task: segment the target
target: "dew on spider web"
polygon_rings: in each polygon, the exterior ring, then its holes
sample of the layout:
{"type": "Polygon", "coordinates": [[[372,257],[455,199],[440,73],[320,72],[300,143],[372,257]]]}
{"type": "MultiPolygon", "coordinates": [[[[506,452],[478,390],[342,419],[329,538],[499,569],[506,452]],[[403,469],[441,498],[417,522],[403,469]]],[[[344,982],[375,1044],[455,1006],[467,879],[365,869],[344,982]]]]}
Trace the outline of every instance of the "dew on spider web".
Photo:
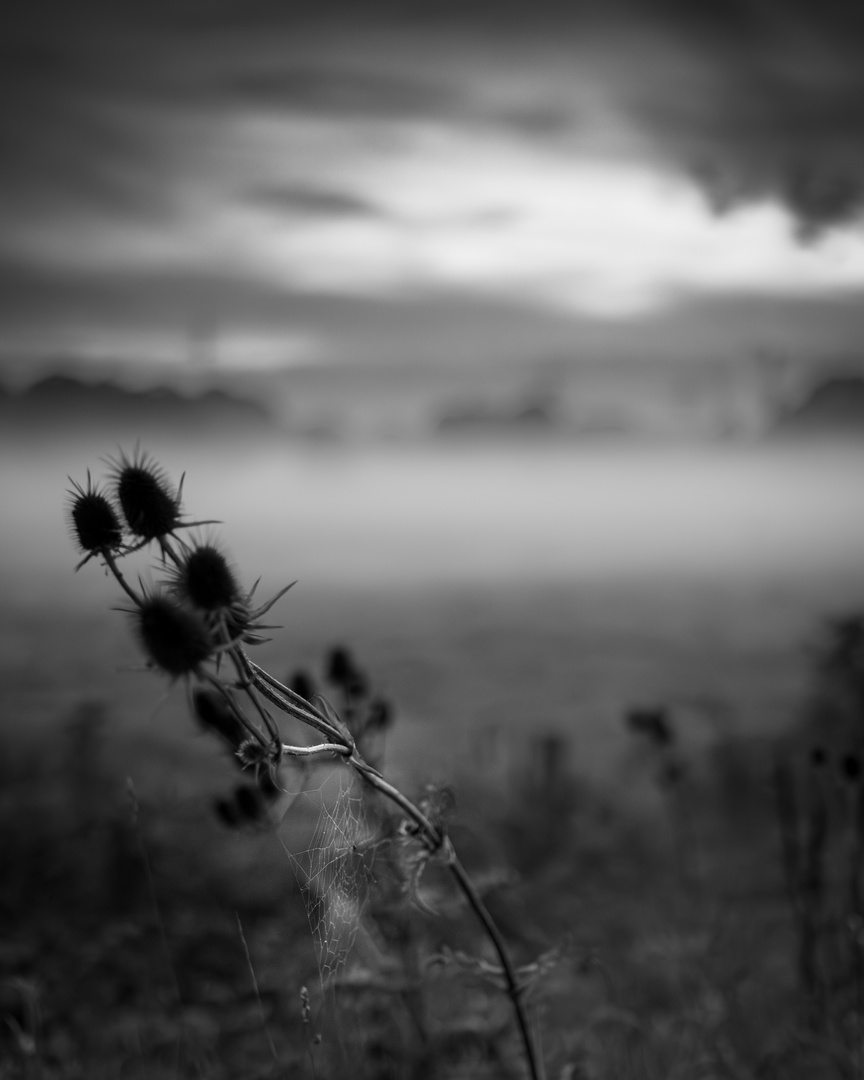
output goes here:
{"type": "Polygon", "coordinates": [[[375,845],[367,820],[359,784],[345,768],[339,768],[330,773],[320,786],[304,792],[304,797],[317,807],[317,823],[308,846],[300,851],[285,847],[301,889],[317,955],[322,992],[326,991],[346,965],[356,938],[372,881],[371,868],[375,845]]]}

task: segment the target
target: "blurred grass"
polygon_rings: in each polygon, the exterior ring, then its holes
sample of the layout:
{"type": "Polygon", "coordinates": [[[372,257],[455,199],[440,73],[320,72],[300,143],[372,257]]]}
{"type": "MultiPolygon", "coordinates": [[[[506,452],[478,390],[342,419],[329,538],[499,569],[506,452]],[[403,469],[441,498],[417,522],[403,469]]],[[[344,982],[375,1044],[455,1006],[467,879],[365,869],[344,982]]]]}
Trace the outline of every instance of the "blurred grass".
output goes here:
{"type": "MultiPolygon", "coordinates": [[[[519,1077],[522,1067],[505,996],[471,961],[486,954],[472,921],[432,866],[421,894],[438,912],[434,917],[407,902],[390,832],[383,823],[369,899],[350,963],[324,996],[303,900],[290,864],[272,831],[225,831],[212,812],[212,799],[236,777],[230,762],[209,742],[165,738],[164,732],[137,761],[137,780],[127,789],[114,716],[102,700],[81,698],[56,714],[52,740],[8,741],[4,749],[0,833],[5,869],[0,890],[3,920],[16,930],[0,949],[0,1063],[5,1077],[83,1077],[519,1077]],[[302,986],[310,987],[313,1014],[306,1030],[299,1001],[302,986]]],[[[784,885],[770,777],[774,753],[790,736],[729,729],[705,742],[675,744],[687,766],[673,787],[657,782],[657,754],[636,739],[617,776],[644,792],[635,803],[584,768],[569,734],[524,733],[506,769],[496,769],[492,743],[454,767],[454,843],[478,882],[520,965],[543,959],[528,994],[551,1077],[830,1077],[852,1074],[854,1036],[846,1010],[831,1031],[810,1031],[795,969],[795,933],[784,885]]],[[[296,813],[313,825],[314,811],[297,803],[289,814],[285,842],[299,844],[296,813]]],[[[791,751],[806,755],[806,739],[791,751]]]]}
{"type": "MultiPolygon", "coordinates": [[[[818,636],[818,620],[850,587],[676,588],[659,581],[641,586],[440,590],[293,590],[277,616],[286,626],[261,653],[277,676],[319,666],[334,637],[351,644],[398,711],[386,750],[386,770],[412,789],[439,777],[456,792],[453,838],[521,964],[547,958],[528,996],[551,1077],[724,1077],[815,1078],[854,1074],[855,1018],[844,1003],[831,1030],[812,1031],[796,968],[796,933],[785,887],[770,779],[773,757],[803,720],[813,672],[806,646],[818,636]],[[685,769],[673,787],[658,783],[660,761],[624,728],[628,708],[668,705],[685,769]]],[[[505,995],[476,972],[469,958],[486,955],[472,922],[432,867],[421,893],[437,918],[406,902],[404,876],[385,824],[373,867],[374,883],[349,967],[324,996],[304,903],[290,861],[273,833],[222,828],[212,805],[238,778],[223,751],[194,727],[183,690],[142,671],[135,644],[96,572],[80,601],[9,605],[0,620],[4,712],[0,828],[2,917],[15,931],[0,947],[0,1074],[15,1077],[364,1077],[519,1077],[522,1066],[505,995]],[[311,1025],[303,1027],[301,987],[312,994],[311,1025]]],[[[301,798],[289,813],[285,843],[304,846],[315,823],[315,800],[301,798]]]]}

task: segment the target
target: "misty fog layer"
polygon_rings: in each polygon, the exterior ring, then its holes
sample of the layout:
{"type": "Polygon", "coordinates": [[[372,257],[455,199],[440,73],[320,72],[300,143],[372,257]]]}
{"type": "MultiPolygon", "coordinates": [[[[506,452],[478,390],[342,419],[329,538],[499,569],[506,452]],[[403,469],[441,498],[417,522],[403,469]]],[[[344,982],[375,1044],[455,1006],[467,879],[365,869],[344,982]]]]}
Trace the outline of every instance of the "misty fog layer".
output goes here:
{"type": "MultiPolygon", "coordinates": [[[[492,723],[521,738],[537,727],[579,733],[580,762],[595,771],[622,751],[621,715],[636,701],[685,701],[719,706],[744,729],[759,731],[788,725],[800,707],[808,676],[807,649],[825,616],[854,609],[861,601],[864,507],[860,498],[862,445],[734,446],[486,443],[330,445],[273,441],[225,446],[154,441],[146,447],[183,488],[187,520],[216,519],[222,523],[193,529],[189,535],[216,539],[233,560],[245,589],[261,577],[256,596],[266,600],[295,578],[298,585],[272,610],[272,641],[256,650],[259,661],[284,677],[306,663],[314,669],[333,642],[348,642],[398,702],[402,719],[392,752],[397,767],[431,769],[492,723]]],[[[117,452],[94,435],[53,444],[46,434],[36,448],[8,447],[0,460],[0,499],[16,511],[6,518],[0,580],[4,593],[0,673],[12,716],[27,715],[29,731],[57,722],[70,699],[107,699],[120,731],[169,737],[193,753],[183,689],[145,672],[119,588],[94,560],[74,574],[78,559],[65,517],[67,474],[83,484],[89,467],[96,482],[108,472],[103,455],[117,452]]],[[[128,580],[159,581],[165,571],[153,557],[141,552],[123,562],[128,580]]]]}
{"type": "MultiPolygon", "coordinates": [[[[224,524],[199,530],[197,535],[217,536],[251,581],[261,575],[268,584],[299,578],[306,585],[394,585],[498,581],[537,582],[653,577],[805,578],[827,574],[854,577],[864,563],[864,504],[859,496],[863,449],[855,444],[813,447],[461,445],[315,447],[272,442],[245,447],[154,445],[150,449],[176,483],[185,471],[184,500],[189,521],[215,518],[224,524]]],[[[49,441],[38,454],[5,452],[0,467],[0,498],[16,510],[7,520],[1,570],[15,592],[31,573],[69,585],[76,554],[63,521],[67,475],[82,482],[89,467],[95,479],[107,474],[100,449],[51,447],[49,441]]]]}

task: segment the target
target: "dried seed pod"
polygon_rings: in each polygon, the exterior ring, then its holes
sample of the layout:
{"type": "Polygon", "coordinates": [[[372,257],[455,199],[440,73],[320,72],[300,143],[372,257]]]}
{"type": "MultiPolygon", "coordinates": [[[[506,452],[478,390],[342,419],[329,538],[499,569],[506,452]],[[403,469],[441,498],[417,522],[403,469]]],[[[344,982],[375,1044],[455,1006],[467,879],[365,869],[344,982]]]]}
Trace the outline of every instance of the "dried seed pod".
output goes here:
{"type": "Polygon", "coordinates": [[[206,612],[222,611],[242,602],[241,591],[234,573],[225,556],[215,545],[207,543],[193,546],[184,552],[177,567],[172,576],[172,586],[180,597],[206,612]]]}
{"type": "Polygon", "coordinates": [[[240,819],[249,822],[259,822],[266,812],[266,804],[261,792],[257,787],[250,784],[242,784],[235,787],[234,792],[234,801],[239,813],[240,819]]]}
{"type": "Polygon", "coordinates": [[[367,721],[367,726],[370,731],[386,731],[393,725],[394,719],[393,707],[390,701],[377,695],[370,703],[367,721]]]}
{"type": "Polygon", "coordinates": [[[204,620],[194,611],[181,605],[172,597],[159,592],[154,592],[144,596],[138,609],[131,612],[139,639],[151,663],[173,677],[192,674],[214,654],[214,643],[204,620]]]}
{"type": "Polygon", "coordinates": [[[294,692],[307,701],[310,701],[312,697],[317,691],[315,683],[311,674],[304,669],[298,669],[291,677],[287,683],[294,692]]]}
{"type": "Polygon", "coordinates": [[[843,756],[841,763],[841,768],[842,774],[845,780],[852,784],[857,783],[861,777],[861,761],[857,754],[853,753],[849,753],[843,756]]]}
{"type": "Polygon", "coordinates": [[[216,814],[225,826],[232,828],[236,828],[240,823],[240,815],[237,807],[233,799],[223,798],[219,798],[214,801],[213,806],[216,814]]]}
{"type": "Polygon", "coordinates": [[[237,748],[236,755],[244,768],[255,767],[267,764],[270,759],[270,753],[269,748],[252,738],[248,738],[237,748]]]}
{"type": "Polygon", "coordinates": [[[113,505],[106,495],[93,485],[88,471],[86,488],[71,480],[73,487],[69,492],[70,499],[69,510],[71,528],[75,542],[85,556],[78,568],[94,555],[104,551],[114,552],[122,545],[122,525],[113,505]]]}
{"type": "Polygon", "coordinates": [[[248,737],[247,730],[231,709],[223,696],[213,689],[200,687],[192,694],[192,704],[195,715],[204,728],[221,736],[235,752],[248,737]]]}
{"type": "Polygon", "coordinates": [[[358,677],[358,672],[350,651],[347,647],[336,645],[330,651],[325,675],[332,684],[346,688],[358,677]]]}
{"type": "Polygon", "coordinates": [[[635,733],[644,735],[653,744],[658,747],[670,747],[675,741],[675,733],[667,708],[660,706],[640,706],[630,709],[625,716],[625,721],[628,727],[635,733]]]}
{"type": "Polygon", "coordinates": [[[130,532],[143,542],[158,540],[172,533],[182,525],[180,492],[174,490],[162,469],[147,454],[137,451],[131,459],[121,452],[119,460],[112,462],[112,472],[117,499],[130,532]]]}

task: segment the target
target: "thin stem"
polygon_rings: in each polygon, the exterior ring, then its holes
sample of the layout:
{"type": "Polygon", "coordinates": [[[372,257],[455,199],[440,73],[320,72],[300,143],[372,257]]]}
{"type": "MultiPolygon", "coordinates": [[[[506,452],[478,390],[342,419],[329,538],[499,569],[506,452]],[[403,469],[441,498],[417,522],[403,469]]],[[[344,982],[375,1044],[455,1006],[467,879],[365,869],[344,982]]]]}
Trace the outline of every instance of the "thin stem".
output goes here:
{"type": "Polygon", "coordinates": [[[345,757],[349,756],[352,752],[351,748],[333,743],[325,743],[312,746],[295,746],[282,743],[281,750],[284,755],[296,757],[304,757],[326,752],[334,753],[345,757]]]}
{"type": "Polygon", "coordinates": [[[252,738],[268,749],[269,744],[262,734],[247,718],[218,678],[202,668],[198,673],[200,677],[211,685],[221,694],[228,704],[233,714],[237,718],[250,734],[252,738]]]}
{"type": "Polygon", "coordinates": [[[228,649],[229,657],[236,670],[241,687],[246,691],[274,743],[278,743],[280,739],[279,732],[273,719],[251,691],[253,684],[249,678],[243,663],[244,656],[238,646],[228,649]]]}
{"type": "Polygon", "coordinates": [[[181,561],[168,540],[167,534],[157,538],[164,560],[165,554],[169,557],[176,567],[181,567],[181,561]]]}
{"type": "Polygon", "coordinates": [[[348,761],[371,785],[402,809],[418,826],[432,846],[433,850],[439,850],[445,841],[445,835],[443,831],[432,823],[416,805],[362,760],[353,755],[348,761]]]}
{"type": "Polygon", "coordinates": [[[335,741],[343,737],[341,733],[308,702],[272,677],[268,673],[241,654],[256,689],[280,709],[335,741]]]}
{"type": "Polygon", "coordinates": [[[323,712],[289,687],[283,684],[268,672],[252,661],[241,651],[241,655],[246,669],[256,682],[261,681],[276,691],[290,703],[301,711],[319,719],[322,723],[332,726],[323,712]]]}
{"type": "Polygon", "coordinates": [[[114,576],[118,583],[133,601],[137,607],[141,607],[141,599],[128,584],[118,566],[112,552],[106,547],[102,547],[101,552],[107,566],[114,576]]]}
{"type": "Polygon", "coordinates": [[[505,979],[507,992],[512,1001],[532,1080],[543,1080],[542,1064],[536,1049],[522,1000],[522,993],[503,937],[467,873],[459,861],[448,835],[429,821],[422,811],[396,788],[354,755],[347,760],[370,784],[401,808],[418,826],[435,850],[443,850],[450,872],[484,929],[498,957],[505,979]]]}
{"type": "Polygon", "coordinates": [[[519,984],[505,943],[497,926],[470,878],[453,850],[448,866],[450,871],[477,917],[482,924],[496,952],[504,974],[508,993],[513,1005],[527,1059],[532,1080],[541,1080],[543,1073],[542,1064],[536,1049],[522,1000],[522,990],[519,984]]]}
{"type": "Polygon", "coordinates": [[[267,1014],[262,999],[248,944],[244,932],[239,912],[235,911],[240,940],[242,944],[253,987],[259,1010],[262,1027],[274,1060],[278,1068],[280,1064],[279,1056],[269,1027],[267,1014]]]}

